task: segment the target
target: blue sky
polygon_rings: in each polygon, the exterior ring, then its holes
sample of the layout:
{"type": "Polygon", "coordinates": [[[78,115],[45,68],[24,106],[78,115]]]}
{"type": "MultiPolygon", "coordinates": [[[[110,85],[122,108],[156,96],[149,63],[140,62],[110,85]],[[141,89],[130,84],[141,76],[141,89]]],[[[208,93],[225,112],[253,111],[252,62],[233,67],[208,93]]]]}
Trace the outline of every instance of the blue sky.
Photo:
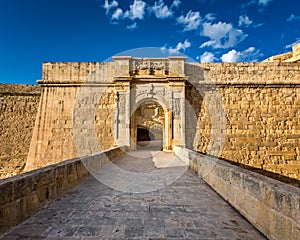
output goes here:
{"type": "Polygon", "coordinates": [[[129,1],[115,0],[0,0],[0,83],[23,83],[34,84],[36,80],[41,79],[41,68],[42,62],[51,61],[102,61],[121,52],[134,48],[153,47],[159,48],[167,55],[185,54],[198,61],[228,62],[241,61],[260,61],[270,56],[291,50],[292,43],[300,42],[300,5],[298,0],[195,0],[191,1],[183,0],[133,0],[129,1]]]}

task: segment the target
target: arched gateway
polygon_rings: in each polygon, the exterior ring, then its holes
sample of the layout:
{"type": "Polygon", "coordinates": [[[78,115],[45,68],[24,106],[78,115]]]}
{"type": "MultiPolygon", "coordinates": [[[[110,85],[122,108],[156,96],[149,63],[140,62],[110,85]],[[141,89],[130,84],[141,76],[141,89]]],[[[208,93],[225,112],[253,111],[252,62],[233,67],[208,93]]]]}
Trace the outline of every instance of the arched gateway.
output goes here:
{"type": "Polygon", "coordinates": [[[155,135],[154,132],[162,129],[163,150],[168,151],[172,150],[172,145],[185,145],[185,136],[184,132],[185,118],[185,96],[184,57],[171,57],[163,59],[156,58],[135,58],[118,56],[113,58],[116,63],[116,75],[114,81],[118,101],[115,118],[115,133],[117,145],[129,145],[131,150],[137,149],[137,138],[138,128],[149,130],[151,134],[155,135]],[[120,117],[124,121],[119,121],[120,117]],[[122,114],[126,116],[119,116],[122,114]]]}

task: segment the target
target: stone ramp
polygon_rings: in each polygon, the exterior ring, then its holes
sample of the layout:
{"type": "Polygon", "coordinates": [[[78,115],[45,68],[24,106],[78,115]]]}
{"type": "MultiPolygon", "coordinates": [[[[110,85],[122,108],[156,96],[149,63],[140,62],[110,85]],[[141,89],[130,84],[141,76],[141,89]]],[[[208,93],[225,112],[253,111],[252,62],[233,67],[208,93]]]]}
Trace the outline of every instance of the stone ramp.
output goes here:
{"type": "MultiPolygon", "coordinates": [[[[14,228],[0,239],[113,239],[228,239],[232,240],[237,239],[266,239],[262,235],[203,181],[197,177],[193,171],[187,169],[170,185],[160,188],[160,182],[157,186],[159,190],[147,192],[147,189],[136,193],[128,191],[124,192],[115,190],[98,181],[95,177],[90,177],[63,196],[42,209],[26,221],[14,228]]],[[[171,153],[137,151],[137,152],[125,154],[114,160],[114,164],[125,171],[134,171],[138,174],[148,173],[152,171],[168,170],[174,172],[178,169],[182,170],[184,165],[171,153]],[[166,164],[169,160],[173,164],[166,164]]]]}

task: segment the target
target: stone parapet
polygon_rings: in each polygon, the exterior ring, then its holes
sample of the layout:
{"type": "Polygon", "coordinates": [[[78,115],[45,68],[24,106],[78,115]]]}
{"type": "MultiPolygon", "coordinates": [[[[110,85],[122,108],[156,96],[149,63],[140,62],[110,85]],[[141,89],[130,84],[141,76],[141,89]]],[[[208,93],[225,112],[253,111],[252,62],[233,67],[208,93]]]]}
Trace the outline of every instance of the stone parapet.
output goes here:
{"type": "Polygon", "coordinates": [[[16,84],[15,84],[0,84],[0,97],[7,96],[7,95],[16,96],[24,96],[28,95],[32,96],[37,95],[35,96],[40,96],[41,92],[40,87],[37,85],[16,84]]]}
{"type": "Polygon", "coordinates": [[[121,147],[110,149],[87,157],[72,159],[22,174],[3,180],[0,184],[0,235],[12,227],[22,222],[48,203],[72,188],[85,179],[90,174],[85,166],[87,166],[95,171],[105,165],[107,160],[113,160],[124,152],[125,148],[121,147]],[[93,165],[93,169],[89,167],[93,165]]]}
{"type": "Polygon", "coordinates": [[[42,76],[42,80],[38,81],[39,84],[65,84],[74,85],[84,83],[102,83],[111,82],[115,72],[115,66],[113,62],[46,62],[43,63],[42,76]]]}
{"type": "Polygon", "coordinates": [[[282,63],[276,62],[270,63],[246,62],[244,63],[185,63],[185,72],[186,76],[189,76],[189,81],[195,84],[211,84],[220,85],[224,84],[229,85],[236,84],[240,85],[243,84],[248,85],[252,84],[258,85],[281,84],[288,84],[295,85],[300,84],[300,63],[282,63]]]}
{"type": "Polygon", "coordinates": [[[176,146],[174,149],[176,155],[184,161],[189,163],[190,168],[194,170],[200,178],[202,178],[218,193],[236,209],[269,239],[274,240],[288,239],[295,240],[300,239],[300,189],[278,181],[236,166],[214,157],[209,157],[191,150],[181,147],[176,146]]]}

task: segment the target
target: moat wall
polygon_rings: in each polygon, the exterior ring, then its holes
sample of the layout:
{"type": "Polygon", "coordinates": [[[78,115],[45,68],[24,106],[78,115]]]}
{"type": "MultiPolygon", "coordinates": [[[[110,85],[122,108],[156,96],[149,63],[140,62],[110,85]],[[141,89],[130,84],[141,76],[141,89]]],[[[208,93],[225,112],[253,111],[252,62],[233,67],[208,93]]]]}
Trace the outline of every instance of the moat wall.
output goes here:
{"type": "Polygon", "coordinates": [[[40,88],[35,85],[22,85],[0,84],[0,123],[1,121],[0,130],[0,178],[10,177],[21,172],[24,168],[29,150],[32,133],[34,126],[39,103],[40,97],[40,88]]]}

